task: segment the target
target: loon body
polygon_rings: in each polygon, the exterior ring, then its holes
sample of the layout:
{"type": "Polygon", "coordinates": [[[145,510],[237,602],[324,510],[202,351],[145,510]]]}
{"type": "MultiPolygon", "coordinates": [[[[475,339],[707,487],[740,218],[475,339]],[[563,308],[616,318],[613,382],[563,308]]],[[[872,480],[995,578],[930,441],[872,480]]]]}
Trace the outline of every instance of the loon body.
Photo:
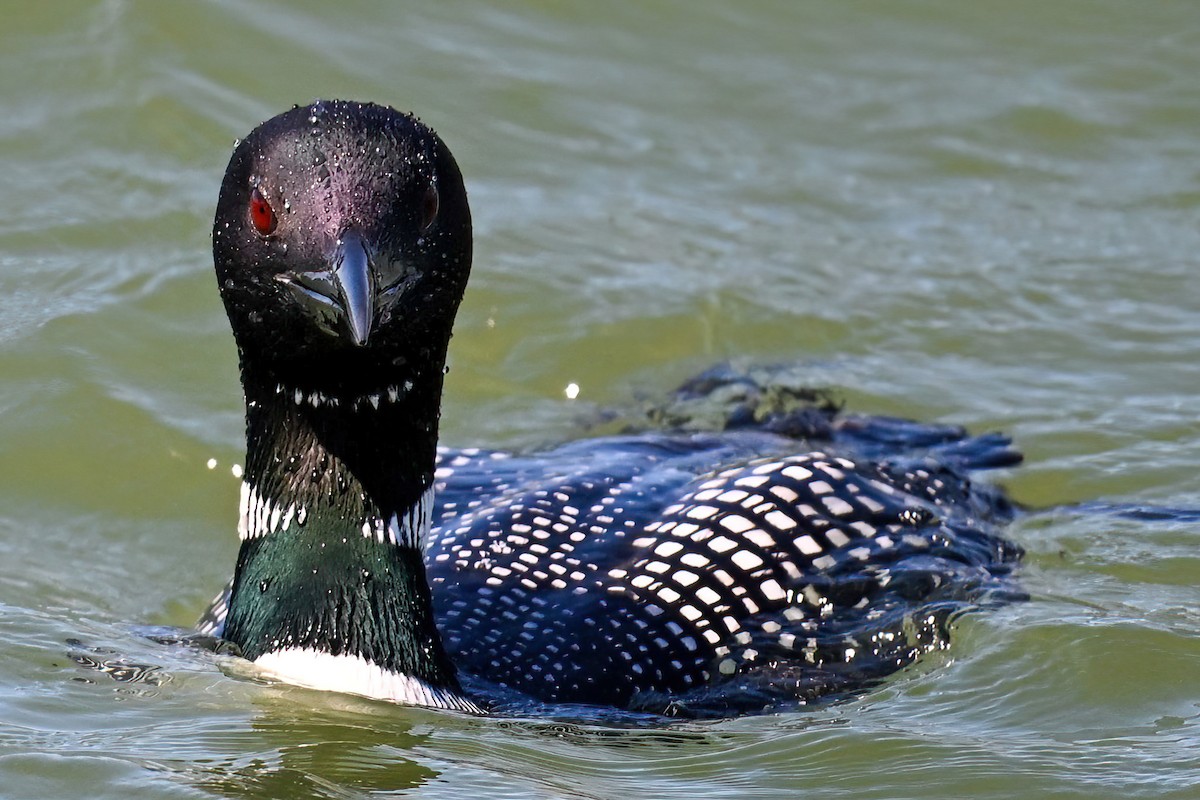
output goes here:
{"type": "Polygon", "coordinates": [[[455,160],[435,133],[408,115],[370,104],[320,102],[270,119],[238,144],[224,179],[213,228],[218,283],[237,343],[246,398],[247,453],[239,529],[242,542],[232,586],[201,621],[201,631],[221,635],[262,668],[290,682],[407,703],[475,712],[510,698],[616,707],[670,714],[721,714],[757,711],[864,686],[944,644],[947,618],[998,590],[1021,552],[996,533],[1011,509],[998,491],[973,485],[964,471],[1018,461],[1001,436],[970,438],[957,430],[810,408],[798,416],[730,415],[726,430],[704,433],[670,429],[585,440],[533,455],[436,448],[446,346],[471,265],[471,230],[465,190],[455,160]]]}

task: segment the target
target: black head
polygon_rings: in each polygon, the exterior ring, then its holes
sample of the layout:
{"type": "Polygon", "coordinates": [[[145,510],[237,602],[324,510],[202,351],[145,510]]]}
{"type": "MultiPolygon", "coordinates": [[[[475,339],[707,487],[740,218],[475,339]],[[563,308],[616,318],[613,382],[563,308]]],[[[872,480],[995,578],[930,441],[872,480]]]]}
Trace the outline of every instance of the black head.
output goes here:
{"type": "Polygon", "coordinates": [[[337,101],[322,101],[286,112],[263,123],[236,146],[222,183],[213,230],[214,259],[220,290],[241,356],[244,380],[253,372],[261,382],[338,394],[370,391],[392,381],[396,368],[441,370],[453,321],[467,281],[471,259],[471,222],[462,176],[449,150],[435,133],[413,117],[383,106],[337,101]]]}

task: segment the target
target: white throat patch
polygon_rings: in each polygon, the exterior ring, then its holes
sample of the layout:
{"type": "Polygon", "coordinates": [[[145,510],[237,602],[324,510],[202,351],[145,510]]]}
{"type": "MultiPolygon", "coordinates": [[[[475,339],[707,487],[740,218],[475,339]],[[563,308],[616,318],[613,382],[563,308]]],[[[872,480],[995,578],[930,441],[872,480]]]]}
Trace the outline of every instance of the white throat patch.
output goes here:
{"type": "Polygon", "coordinates": [[[307,516],[305,507],[297,508],[295,504],[284,507],[259,494],[256,488],[244,480],[241,487],[239,508],[240,512],[237,530],[241,540],[263,536],[281,530],[287,530],[293,522],[303,525],[307,516]]]}
{"type": "Polygon", "coordinates": [[[276,384],[275,394],[289,397],[296,406],[308,405],[314,408],[326,407],[331,408],[346,407],[356,411],[363,410],[369,407],[377,411],[381,405],[394,404],[406,397],[413,387],[412,381],[406,381],[402,384],[391,385],[377,392],[345,399],[315,391],[307,393],[299,389],[289,389],[282,384],[276,384]]]}
{"type": "Polygon", "coordinates": [[[294,685],[321,690],[347,693],[401,704],[453,710],[482,715],[484,711],[469,699],[451,690],[433,686],[422,680],[387,670],[356,655],[336,655],[308,648],[290,648],[265,654],[253,662],[266,675],[294,685]]]}
{"type": "MultiPolygon", "coordinates": [[[[240,540],[250,539],[288,530],[293,523],[304,525],[307,518],[307,508],[293,504],[285,507],[260,494],[247,480],[241,484],[239,521],[237,528],[240,540]]],[[[361,534],[376,541],[422,549],[432,524],[434,490],[431,485],[422,494],[415,504],[403,513],[392,515],[385,520],[375,515],[361,523],[361,534]]]]}

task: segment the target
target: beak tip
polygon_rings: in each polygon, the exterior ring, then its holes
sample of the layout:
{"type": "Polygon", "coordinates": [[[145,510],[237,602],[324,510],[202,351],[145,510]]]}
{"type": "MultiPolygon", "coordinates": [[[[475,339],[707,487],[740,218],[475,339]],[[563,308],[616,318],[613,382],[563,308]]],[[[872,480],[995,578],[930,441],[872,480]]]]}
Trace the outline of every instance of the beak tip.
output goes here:
{"type": "Polygon", "coordinates": [[[353,344],[360,347],[367,345],[370,333],[369,321],[363,324],[355,320],[350,320],[350,337],[353,344]]]}

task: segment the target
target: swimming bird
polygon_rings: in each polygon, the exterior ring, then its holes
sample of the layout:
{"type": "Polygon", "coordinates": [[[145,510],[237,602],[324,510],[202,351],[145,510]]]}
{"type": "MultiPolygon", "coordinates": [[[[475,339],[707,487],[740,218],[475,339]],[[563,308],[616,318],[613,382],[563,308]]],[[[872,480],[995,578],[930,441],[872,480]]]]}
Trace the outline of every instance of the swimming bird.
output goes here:
{"type": "Polygon", "coordinates": [[[1004,438],[883,418],[846,416],[822,405],[760,413],[770,388],[727,370],[710,372],[683,388],[671,402],[734,394],[739,399],[719,429],[703,433],[673,423],[623,435],[587,438],[537,453],[438,448],[438,426],[448,343],[473,260],[471,219],[461,171],[441,137],[411,115],[368,103],[320,101],[267,120],[236,145],[221,187],[212,233],[216,277],[237,346],[245,401],[247,447],[238,527],[241,543],[232,584],[200,622],[200,631],[222,637],[266,673],[295,684],[472,713],[514,702],[577,704],[692,716],[762,711],[862,687],[946,643],[947,620],[1003,588],[1021,550],[998,533],[1012,508],[998,490],[972,482],[968,470],[1019,461],[1004,438]]]}

